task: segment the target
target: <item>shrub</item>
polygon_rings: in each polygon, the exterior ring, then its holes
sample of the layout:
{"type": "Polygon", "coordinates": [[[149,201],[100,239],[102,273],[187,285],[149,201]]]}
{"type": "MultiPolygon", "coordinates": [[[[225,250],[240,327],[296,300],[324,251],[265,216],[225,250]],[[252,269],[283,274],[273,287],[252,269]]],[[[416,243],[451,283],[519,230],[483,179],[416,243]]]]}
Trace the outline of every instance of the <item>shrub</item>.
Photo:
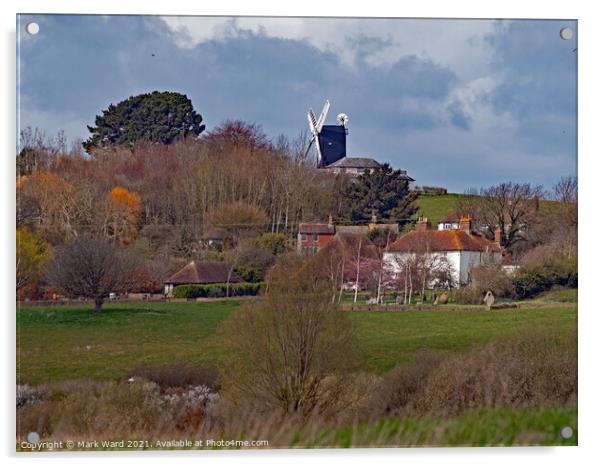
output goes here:
{"type": "Polygon", "coordinates": [[[139,377],[155,383],[163,389],[176,387],[205,386],[212,390],[218,390],[218,372],[215,367],[197,366],[181,362],[158,365],[148,365],[140,366],[131,371],[131,376],[135,377],[139,377]]]}
{"type": "Polygon", "coordinates": [[[164,397],[167,407],[171,414],[173,423],[178,430],[184,431],[193,429],[198,430],[202,423],[207,421],[219,399],[219,395],[215,391],[204,385],[188,387],[186,390],[170,390],[164,397]]]}
{"type": "Polygon", "coordinates": [[[461,304],[483,304],[483,294],[480,290],[473,287],[460,287],[462,288],[452,289],[452,298],[454,303],[461,304]]]}
{"type": "Polygon", "coordinates": [[[550,289],[554,282],[540,270],[525,270],[516,275],[513,279],[514,288],[517,296],[522,299],[531,298],[537,294],[550,289]]]}
{"type": "Polygon", "coordinates": [[[16,390],[16,408],[18,409],[23,407],[27,405],[33,404],[42,400],[45,394],[44,390],[38,387],[32,387],[26,384],[24,385],[17,385],[16,390]]]}
{"type": "Polygon", "coordinates": [[[287,238],[285,234],[281,233],[265,233],[257,238],[256,242],[257,246],[264,249],[268,251],[274,255],[280,255],[286,251],[287,243],[286,245],[287,238]]]}
{"type": "Polygon", "coordinates": [[[452,414],[469,409],[492,407],[520,408],[572,405],[576,404],[577,386],[577,358],[576,335],[553,335],[530,331],[519,336],[492,342],[483,348],[476,349],[467,354],[453,357],[445,361],[429,375],[416,399],[416,407],[419,411],[452,414]]]}
{"type": "Polygon", "coordinates": [[[371,409],[371,416],[392,415],[396,416],[410,411],[416,395],[420,390],[428,376],[441,364],[445,357],[445,353],[432,350],[422,350],[417,353],[409,363],[397,365],[385,375],[379,388],[373,391],[371,409]]]}
{"type": "Polygon", "coordinates": [[[491,265],[492,266],[483,265],[471,268],[472,287],[476,288],[483,296],[489,289],[497,297],[513,297],[515,293],[512,277],[499,266],[491,265]]]}
{"type": "Polygon", "coordinates": [[[232,283],[228,285],[224,283],[200,285],[179,285],[174,288],[173,293],[173,298],[185,298],[192,299],[202,297],[211,297],[209,298],[225,297],[227,292],[229,296],[257,296],[263,288],[264,283],[250,283],[244,282],[242,283],[232,283]]]}
{"type": "Polygon", "coordinates": [[[130,383],[123,382],[119,383],[115,382],[104,384],[99,394],[89,390],[72,392],[62,401],[58,404],[53,416],[54,434],[61,433],[67,435],[75,434],[94,437],[99,435],[110,434],[111,436],[130,435],[134,432],[148,431],[166,424],[169,419],[169,415],[163,408],[164,401],[161,397],[158,385],[152,382],[140,380],[130,383]]]}

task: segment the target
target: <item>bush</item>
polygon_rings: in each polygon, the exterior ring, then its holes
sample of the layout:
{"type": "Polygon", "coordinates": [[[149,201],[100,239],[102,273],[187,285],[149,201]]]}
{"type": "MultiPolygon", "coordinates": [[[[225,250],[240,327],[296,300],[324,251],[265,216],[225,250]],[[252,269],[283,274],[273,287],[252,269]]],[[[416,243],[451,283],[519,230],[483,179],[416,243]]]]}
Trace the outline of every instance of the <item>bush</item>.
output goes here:
{"type": "Polygon", "coordinates": [[[462,288],[452,289],[452,298],[454,303],[459,304],[482,304],[484,295],[480,290],[472,287],[460,287],[462,288]]]}
{"type": "Polygon", "coordinates": [[[229,286],[224,283],[200,285],[179,285],[174,288],[173,293],[173,298],[186,298],[190,299],[207,297],[212,298],[225,297],[228,289],[228,296],[257,296],[264,287],[264,283],[250,283],[244,282],[242,283],[231,283],[229,286]]]}
{"type": "Polygon", "coordinates": [[[514,288],[517,296],[522,299],[531,298],[537,294],[550,289],[553,284],[553,280],[548,276],[539,270],[525,270],[520,272],[513,280],[514,288]]]}
{"type": "Polygon", "coordinates": [[[150,382],[139,380],[131,383],[120,383],[112,382],[103,385],[99,394],[94,390],[85,390],[70,392],[62,401],[57,403],[52,418],[53,434],[79,435],[94,437],[108,434],[112,436],[126,436],[133,432],[148,431],[167,424],[170,415],[163,408],[163,401],[157,384],[150,382]]]}
{"type": "Polygon", "coordinates": [[[26,405],[33,404],[43,399],[45,394],[43,390],[39,388],[30,386],[26,384],[24,385],[17,385],[16,390],[16,405],[17,409],[22,407],[26,405]]]}
{"type": "Polygon", "coordinates": [[[428,377],[416,399],[416,407],[421,412],[431,412],[447,414],[454,414],[464,410],[489,407],[522,408],[576,405],[577,391],[577,342],[575,334],[567,335],[559,334],[553,335],[530,331],[515,337],[492,342],[483,348],[476,349],[467,354],[453,357],[445,361],[428,377]]]}
{"type": "Polygon", "coordinates": [[[409,412],[417,394],[421,389],[428,376],[441,364],[445,357],[445,353],[431,350],[423,350],[418,352],[408,364],[399,364],[386,374],[379,388],[373,391],[371,407],[371,415],[377,417],[388,415],[396,416],[409,412]]]}
{"type": "Polygon", "coordinates": [[[218,389],[218,371],[215,367],[197,366],[181,362],[168,364],[140,366],[131,371],[131,376],[135,377],[139,377],[155,383],[163,389],[179,387],[183,388],[191,386],[198,386],[203,385],[214,391],[218,389]]]}
{"type": "Polygon", "coordinates": [[[491,265],[492,266],[484,265],[480,266],[474,267],[471,270],[472,287],[476,288],[483,296],[489,289],[496,297],[514,297],[515,293],[512,277],[499,266],[491,265]]]}

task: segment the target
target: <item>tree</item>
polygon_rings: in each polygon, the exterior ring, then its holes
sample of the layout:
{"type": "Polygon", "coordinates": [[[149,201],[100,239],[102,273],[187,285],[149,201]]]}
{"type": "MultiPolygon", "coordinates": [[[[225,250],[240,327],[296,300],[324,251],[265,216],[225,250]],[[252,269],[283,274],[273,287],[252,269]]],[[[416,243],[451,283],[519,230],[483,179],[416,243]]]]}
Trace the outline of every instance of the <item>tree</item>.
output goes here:
{"type": "Polygon", "coordinates": [[[76,204],[75,198],[76,192],[74,186],[62,177],[52,172],[39,170],[24,178],[18,186],[17,197],[17,210],[20,223],[26,221],[35,225],[35,229],[41,232],[44,238],[52,244],[61,243],[76,234],[75,228],[76,204]],[[22,210],[23,207],[29,211],[25,216],[22,210]]]}
{"type": "Polygon", "coordinates": [[[111,104],[101,115],[96,115],[95,126],[87,126],[92,136],[82,144],[88,153],[95,148],[123,145],[133,145],[138,142],[145,141],[156,143],[169,144],[177,139],[189,136],[197,136],[206,128],[202,123],[202,117],[195,111],[189,98],[185,95],[174,92],[155,92],[133,96],[115,105],[111,104]]]}
{"type": "Polygon", "coordinates": [[[265,228],[268,221],[266,214],[260,209],[252,205],[241,202],[236,202],[225,204],[210,211],[207,216],[210,224],[215,227],[227,231],[237,240],[257,233],[265,228]]]}
{"type": "Polygon", "coordinates": [[[345,201],[342,210],[342,218],[355,222],[368,223],[371,219],[373,214],[376,214],[377,218],[399,223],[402,226],[410,221],[412,216],[417,210],[414,204],[417,194],[409,190],[408,182],[401,178],[401,170],[393,170],[389,164],[383,164],[381,167],[371,172],[366,172],[353,181],[346,184],[343,189],[342,196],[345,201]]]}
{"type": "Polygon", "coordinates": [[[105,228],[109,236],[114,238],[121,244],[126,245],[131,243],[137,236],[141,203],[140,197],[137,193],[131,192],[120,186],[113,188],[107,197],[106,205],[107,211],[107,219],[105,228]]]}
{"type": "Polygon", "coordinates": [[[236,149],[241,146],[245,146],[253,150],[267,150],[273,148],[267,136],[262,130],[260,125],[237,120],[227,120],[220,125],[207,133],[203,138],[204,141],[223,149],[229,146],[236,149]]]}
{"type": "Polygon", "coordinates": [[[51,255],[49,245],[43,240],[39,234],[34,234],[26,227],[17,228],[16,235],[16,284],[17,290],[34,281],[39,277],[42,266],[49,260],[51,255]]]}
{"type": "Polygon", "coordinates": [[[76,239],[57,250],[56,256],[48,268],[47,273],[47,278],[50,283],[63,289],[68,295],[93,299],[95,304],[95,312],[100,313],[104,302],[111,292],[125,292],[133,287],[134,273],[138,266],[136,258],[132,255],[122,250],[114,243],[103,238],[82,236],[76,239]]]}
{"type": "Polygon", "coordinates": [[[484,227],[489,238],[493,240],[497,227],[502,231],[501,245],[506,248],[512,248],[528,239],[527,232],[529,225],[534,219],[539,209],[539,202],[544,193],[542,186],[523,183],[504,182],[487,188],[481,188],[478,194],[473,190],[461,199],[458,206],[458,211],[472,215],[476,223],[484,227]]]}
{"type": "Polygon", "coordinates": [[[344,377],[354,366],[354,348],[352,327],[346,315],[338,310],[331,298],[333,284],[317,265],[315,257],[304,259],[295,254],[282,256],[270,274],[265,297],[258,303],[246,306],[232,316],[227,325],[227,340],[232,358],[225,375],[224,385],[224,395],[234,403],[251,406],[263,413],[296,414],[306,416],[329,409],[339,399],[344,377]]]}

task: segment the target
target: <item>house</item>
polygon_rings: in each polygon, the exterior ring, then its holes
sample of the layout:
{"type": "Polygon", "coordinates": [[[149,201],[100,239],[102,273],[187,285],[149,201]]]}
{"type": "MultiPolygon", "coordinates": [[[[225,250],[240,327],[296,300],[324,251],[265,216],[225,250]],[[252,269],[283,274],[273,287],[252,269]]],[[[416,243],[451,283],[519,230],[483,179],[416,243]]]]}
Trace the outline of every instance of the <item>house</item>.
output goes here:
{"type": "Polygon", "coordinates": [[[245,282],[239,275],[232,271],[231,265],[225,262],[211,261],[192,261],[175,273],[165,281],[164,288],[165,294],[170,295],[174,287],[179,285],[190,284],[236,283],[245,282]]]}
{"type": "Polygon", "coordinates": [[[453,213],[446,216],[439,220],[438,225],[438,230],[455,230],[459,229],[460,225],[460,217],[457,213],[453,213]]]}
{"type": "Polygon", "coordinates": [[[318,252],[323,247],[334,237],[336,232],[332,219],[330,215],[328,223],[300,223],[299,228],[297,246],[298,252],[303,255],[314,254],[318,252]]]}
{"type": "Polygon", "coordinates": [[[362,174],[366,171],[371,172],[379,168],[381,164],[372,158],[354,157],[344,157],[325,167],[325,169],[335,174],[339,174],[341,173],[349,175],[353,178],[355,178],[362,174]]]}
{"type": "Polygon", "coordinates": [[[372,229],[385,229],[392,232],[396,237],[399,232],[399,225],[396,223],[377,223],[376,215],[374,213],[370,223],[366,225],[335,225],[331,214],[327,223],[300,223],[297,244],[297,249],[300,254],[315,254],[334,238],[337,233],[347,235],[366,236],[372,229]]]}
{"type": "MultiPolygon", "coordinates": [[[[458,220],[456,228],[440,228],[433,230],[429,229],[428,218],[419,218],[415,230],[402,236],[395,241],[384,255],[384,260],[388,268],[395,274],[400,273],[403,260],[414,258],[418,255],[423,254],[433,262],[439,259],[446,261],[451,267],[452,282],[457,286],[467,284],[470,280],[470,270],[475,266],[502,262],[501,232],[497,230],[495,241],[491,241],[473,229],[471,216],[461,216],[458,220]]],[[[457,223],[450,221],[444,221],[443,225],[457,223]]]]}

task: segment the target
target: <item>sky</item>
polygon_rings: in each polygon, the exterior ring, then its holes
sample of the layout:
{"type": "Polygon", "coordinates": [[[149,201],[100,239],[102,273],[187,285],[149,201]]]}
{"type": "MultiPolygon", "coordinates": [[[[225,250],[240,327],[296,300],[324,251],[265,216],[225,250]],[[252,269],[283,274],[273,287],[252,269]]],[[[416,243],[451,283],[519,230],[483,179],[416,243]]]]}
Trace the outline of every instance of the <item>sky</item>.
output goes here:
{"type": "Polygon", "coordinates": [[[156,90],[186,93],[209,130],[230,118],[259,124],[271,139],[283,134],[291,139],[308,130],[306,113],[311,106],[318,114],[327,98],[332,104],[326,124],[334,124],[338,112],[349,115],[348,156],[369,157],[407,171],[421,185],[446,187],[452,193],[508,181],[529,182],[551,188],[561,177],[576,174],[577,156],[577,22],[566,20],[498,20],[224,17],[51,15],[21,15],[18,19],[18,129],[35,126],[50,136],[62,129],[69,140],[85,139],[97,113],[130,96],[156,90]],[[24,31],[26,23],[39,23],[39,33],[31,36],[24,31]],[[564,41],[558,32],[565,27],[571,27],[574,37],[564,41]]]}

